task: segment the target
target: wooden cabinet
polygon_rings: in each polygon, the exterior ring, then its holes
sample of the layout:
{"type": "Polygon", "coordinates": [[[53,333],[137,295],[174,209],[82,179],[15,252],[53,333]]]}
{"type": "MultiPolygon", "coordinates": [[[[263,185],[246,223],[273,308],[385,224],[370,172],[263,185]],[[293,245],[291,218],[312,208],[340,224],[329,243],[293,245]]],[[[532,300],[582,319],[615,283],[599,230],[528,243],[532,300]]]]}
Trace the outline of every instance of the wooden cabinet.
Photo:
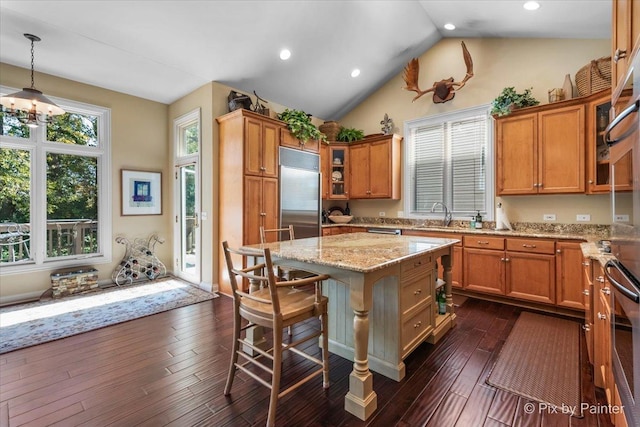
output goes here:
{"type": "Polygon", "coordinates": [[[321,198],[326,201],[329,197],[331,181],[331,172],[329,156],[329,145],[325,144],[321,144],[320,149],[321,180],[321,198]]]}
{"type": "Polygon", "coordinates": [[[307,140],[304,144],[297,138],[286,128],[282,127],[280,130],[280,145],[291,148],[318,153],[320,152],[320,140],[307,140]]]}
{"type": "Polygon", "coordinates": [[[402,136],[395,135],[383,135],[368,137],[361,141],[352,143],[349,148],[349,173],[350,179],[349,183],[350,199],[400,199],[401,189],[401,146],[402,136]]]}
{"type": "MultiPolygon", "coordinates": [[[[605,128],[609,123],[611,104],[611,93],[609,89],[594,95],[598,98],[587,103],[586,117],[587,121],[586,150],[587,172],[587,194],[593,194],[610,192],[612,182],[609,149],[603,138],[605,128]]],[[[627,154],[621,161],[616,162],[614,182],[616,186],[616,191],[632,191],[632,178],[631,155],[627,154]]]]}
{"type": "Polygon", "coordinates": [[[611,64],[612,84],[615,93],[622,88],[619,87],[623,83],[628,70],[629,62],[632,53],[636,47],[640,33],[640,5],[634,0],[613,0],[612,5],[612,60],[611,64]]]}
{"type": "MultiPolygon", "coordinates": [[[[278,136],[282,126],[279,121],[245,110],[237,110],[218,118],[220,147],[219,162],[219,204],[218,217],[219,239],[218,246],[223,241],[228,241],[231,247],[238,247],[242,245],[260,243],[259,227],[277,228],[279,224],[278,211],[278,159],[279,149],[278,136]]],[[[224,257],[219,257],[219,274],[218,281],[221,293],[231,294],[224,257]]]]}
{"type": "Polygon", "coordinates": [[[434,266],[432,256],[428,254],[417,258],[403,262],[400,267],[400,281],[401,285],[400,294],[401,330],[401,357],[404,358],[429,336],[435,327],[434,298],[435,287],[434,266]]]}
{"type": "Polygon", "coordinates": [[[581,193],[585,190],[585,117],[583,104],[573,101],[569,104],[563,103],[559,106],[541,108],[535,107],[525,109],[521,112],[515,112],[505,118],[496,119],[497,148],[496,153],[497,195],[536,194],[581,193]]]}
{"type": "Polygon", "coordinates": [[[348,167],[350,162],[349,157],[349,149],[348,145],[342,144],[331,144],[328,149],[327,157],[329,179],[327,199],[334,200],[349,200],[349,178],[348,167]]]}
{"type": "Polygon", "coordinates": [[[599,263],[594,266],[594,285],[596,289],[596,295],[594,295],[594,302],[596,305],[594,320],[594,384],[598,387],[604,389],[608,402],[612,404],[613,378],[612,366],[611,327],[610,288],[605,277],[602,266],[599,263]]]}
{"type": "MultiPolygon", "coordinates": [[[[460,241],[453,246],[452,275],[452,281],[451,286],[455,288],[463,288],[463,249],[462,240],[463,238],[461,234],[445,233],[432,232],[416,230],[403,230],[402,235],[430,237],[453,239],[459,240],[460,241]]],[[[438,277],[444,280],[444,269],[441,262],[438,262],[438,277]]]]}
{"type": "Polygon", "coordinates": [[[507,238],[506,243],[506,251],[504,260],[505,266],[505,295],[514,298],[549,304],[555,304],[555,242],[551,240],[515,238],[507,238]]]}
{"type": "Polygon", "coordinates": [[[585,338],[587,346],[588,358],[591,364],[594,364],[594,318],[593,311],[596,305],[594,302],[595,293],[593,275],[593,261],[589,258],[584,258],[582,263],[583,269],[583,278],[582,282],[584,287],[583,292],[585,299],[585,322],[583,326],[585,333],[585,338]]]}
{"type": "Polygon", "coordinates": [[[585,293],[583,266],[583,255],[579,241],[558,241],[556,244],[556,305],[581,310],[586,310],[586,298],[585,293]]]}
{"type": "Polygon", "coordinates": [[[463,236],[464,256],[464,283],[463,288],[469,290],[492,294],[505,295],[505,267],[504,238],[498,237],[488,237],[481,235],[476,236],[463,236]]]}

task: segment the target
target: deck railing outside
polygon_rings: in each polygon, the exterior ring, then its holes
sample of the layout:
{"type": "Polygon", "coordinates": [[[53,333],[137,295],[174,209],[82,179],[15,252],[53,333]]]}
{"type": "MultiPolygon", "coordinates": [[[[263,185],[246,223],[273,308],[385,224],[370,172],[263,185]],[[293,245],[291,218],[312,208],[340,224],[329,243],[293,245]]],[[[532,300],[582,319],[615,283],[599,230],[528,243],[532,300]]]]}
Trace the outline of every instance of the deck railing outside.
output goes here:
{"type": "MultiPolygon", "coordinates": [[[[89,219],[62,219],[47,221],[46,257],[57,257],[70,255],[96,253],[98,248],[97,239],[98,230],[97,221],[89,219]]],[[[0,223],[0,262],[5,263],[17,262],[31,259],[31,228],[30,223],[0,223]]]]}

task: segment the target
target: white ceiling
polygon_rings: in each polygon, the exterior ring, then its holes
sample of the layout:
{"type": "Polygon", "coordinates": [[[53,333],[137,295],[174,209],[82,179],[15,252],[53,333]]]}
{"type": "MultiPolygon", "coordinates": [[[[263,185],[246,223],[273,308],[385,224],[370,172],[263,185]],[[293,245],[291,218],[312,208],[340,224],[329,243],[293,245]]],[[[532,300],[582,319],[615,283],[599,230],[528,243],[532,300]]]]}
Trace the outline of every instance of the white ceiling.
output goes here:
{"type": "Polygon", "coordinates": [[[536,12],[524,11],[521,0],[367,1],[247,1],[144,1],[56,1],[0,0],[0,62],[30,68],[30,44],[22,33],[32,33],[43,39],[35,45],[35,67],[38,71],[168,104],[209,82],[217,81],[250,94],[255,90],[261,98],[304,111],[326,120],[338,120],[401,70],[412,57],[418,57],[443,37],[524,37],[608,39],[611,31],[611,0],[538,0],[542,7],[536,12]],[[281,61],[277,55],[283,46],[293,51],[289,61],[281,61]],[[445,22],[453,22],[458,28],[452,32],[441,29],[445,22]],[[362,69],[361,75],[355,79],[349,76],[353,68],[362,69]]]}

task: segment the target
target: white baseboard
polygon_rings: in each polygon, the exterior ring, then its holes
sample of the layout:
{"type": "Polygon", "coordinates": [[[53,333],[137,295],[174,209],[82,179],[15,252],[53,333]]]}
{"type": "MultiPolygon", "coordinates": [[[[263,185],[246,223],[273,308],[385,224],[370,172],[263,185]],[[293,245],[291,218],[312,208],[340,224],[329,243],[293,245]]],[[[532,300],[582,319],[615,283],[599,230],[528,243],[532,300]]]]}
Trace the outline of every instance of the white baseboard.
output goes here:
{"type": "Polygon", "coordinates": [[[0,306],[10,305],[20,303],[35,301],[39,300],[44,291],[37,291],[5,297],[0,297],[0,306]]]}

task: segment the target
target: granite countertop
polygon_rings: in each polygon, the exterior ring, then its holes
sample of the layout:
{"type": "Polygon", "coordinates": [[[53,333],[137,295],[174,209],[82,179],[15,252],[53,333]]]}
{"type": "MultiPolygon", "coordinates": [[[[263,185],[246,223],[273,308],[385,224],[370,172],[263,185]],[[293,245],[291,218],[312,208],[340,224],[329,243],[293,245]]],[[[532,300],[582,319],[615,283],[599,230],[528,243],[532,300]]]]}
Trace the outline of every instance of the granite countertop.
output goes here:
{"type": "Polygon", "coordinates": [[[440,250],[455,244],[459,240],[453,239],[362,233],[350,233],[338,235],[290,240],[265,244],[259,244],[243,246],[244,249],[258,249],[269,248],[273,257],[339,268],[347,270],[366,273],[378,270],[416,256],[440,250]]]}
{"type": "Polygon", "coordinates": [[[357,218],[356,221],[346,224],[323,224],[323,227],[345,227],[380,228],[435,232],[443,233],[495,235],[509,237],[528,237],[558,239],[567,239],[584,240],[590,242],[595,242],[609,237],[610,229],[609,225],[577,224],[516,223],[512,224],[514,230],[494,230],[495,223],[487,221],[482,229],[470,229],[467,221],[452,221],[451,225],[447,227],[440,225],[442,221],[401,219],[363,218],[357,218]]]}
{"type": "Polygon", "coordinates": [[[596,242],[591,241],[589,242],[581,243],[580,246],[583,253],[584,257],[599,261],[601,265],[605,265],[608,261],[616,258],[611,253],[607,253],[600,249],[596,242]]]}

